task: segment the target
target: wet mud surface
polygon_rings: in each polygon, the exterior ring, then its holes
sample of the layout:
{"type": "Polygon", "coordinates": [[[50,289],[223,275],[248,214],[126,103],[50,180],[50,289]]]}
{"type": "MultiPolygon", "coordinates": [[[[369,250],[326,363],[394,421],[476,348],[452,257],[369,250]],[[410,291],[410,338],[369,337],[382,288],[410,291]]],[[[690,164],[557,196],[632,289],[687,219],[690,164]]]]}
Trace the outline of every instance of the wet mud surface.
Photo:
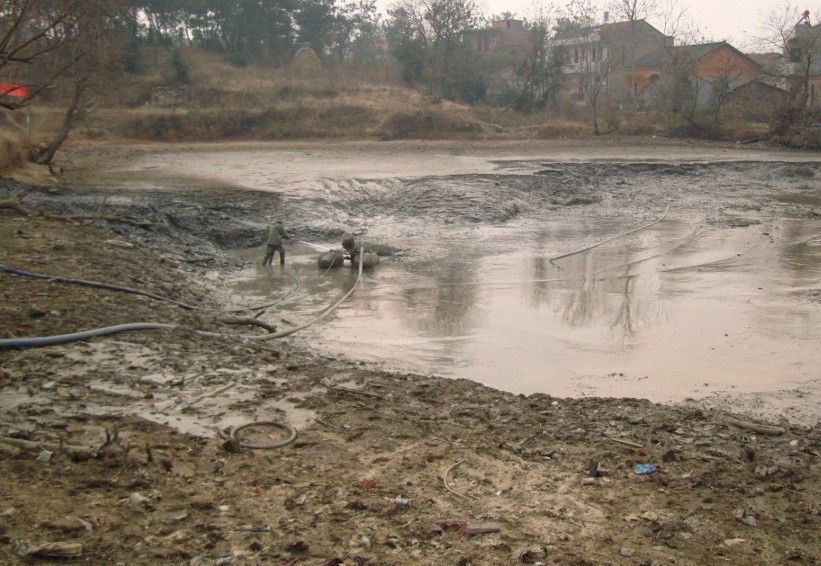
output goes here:
{"type": "MultiPolygon", "coordinates": [[[[424,154],[373,156],[364,151],[245,151],[149,154],[119,169],[124,185],[146,184],[140,189],[119,190],[115,201],[146,217],[160,218],[186,254],[215,257],[209,279],[224,282],[228,300],[259,299],[277,293],[285,298],[275,314],[295,323],[328,304],[351,284],[348,272],[322,273],[315,268],[315,248],[293,242],[286,273],[265,271],[256,265],[267,221],[281,215],[297,239],[331,248],[348,229],[383,247],[389,257],[330,321],[304,335],[302,343],[327,356],[363,361],[380,368],[470,379],[518,394],[539,392],[565,396],[636,396],[664,402],[696,398],[727,406],[738,405],[756,415],[812,423],[819,421],[821,359],[814,345],[821,339],[818,303],[821,296],[821,164],[803,155],[725,152],[721,160],[709,159],[709,152],[683,151],[681,159],[666,149],[655,159],[637,149],[638,160],[603,149],[593,156],[549,158],[424,154]],[[551,262],[550,258],[594,244],[663,217],[657,225],[584,253],[551,262]],[[185,193],[144,189],[178,186],[185,179],[237,187],[229,192],[214,188],[185,193]]],[[[88,209],[103,196],[86,196],[88,209]]]]}
{"type": "MultiPolygon", "coordinates": [[[[816,563],[819,559],[819,438],[813,352],[818,330],[818,164],[802,163],[697,165],[698,173],[665,176],[643,164],[560,164],[527,160],[494,164],[495,173],[411,177],[360,190],[361,181],[325,180],[287,191],[89,189],[32,189],[23,200],[31,207],[66,213],[101,211],[153,224],[147,229],[116,221],[57,222],[0,212],[0,263],[40,272],[141,287],[201,307],[191,312],[141,297],[2,276],[1,335],[33,336],[138,320],[169,321],[181,325],[175,332],[127,335],[41,350],[0,353],[0,562],[16,563],[45,543],[60,542],[93,563],[468,564],[533,563],[595,564],[816,563]],[[351,222],[368,240],[389,246],[385,261],[326,323],[282,342],[247,342],[236,336],[265,332],[219,322],[231,308],[276,302],[261,318],[284,329],[320,311],[354,283],[350,269],[324,274],[315,268],[315,249],[292,241],[285,271],[256,267],[267,220],[282,211],[294,238],[329,246],[351,222]],[[275,451],[234,451],[218,431],[257,420],[287,422],[298,430],[296,441],[275,451]],[[550,259],[663,217],[651,229],[551,264],[550,259]],[[715,387],[704,396],[691,392],[682,363],[693,373],[713,371],[715,387]],[[776,427],[739,422],[727,410],[779,422],[776,427]],[[623,397],[660,395],[676,405],[662,405],[623,397]],[[495,207],[485,201],[503,196],[519,208],[495,207]],[[634,465],[655,464],[657,472],[639,476],[634,465]],[[411,187],[426,198],[391,194],[411,187]],[[79,458],[67,446],[84,447],[93,453],[79,458]],[[675,346],[683,338],[694,347],[685,353],[675,346]],[[208,339],[195,330],[235,336],[208,339]]],[[[266,443],[284,438],[279,430],[255,436],[266,443]]],[[[5,184],[2,197],[20,188],[5,184]]]]}

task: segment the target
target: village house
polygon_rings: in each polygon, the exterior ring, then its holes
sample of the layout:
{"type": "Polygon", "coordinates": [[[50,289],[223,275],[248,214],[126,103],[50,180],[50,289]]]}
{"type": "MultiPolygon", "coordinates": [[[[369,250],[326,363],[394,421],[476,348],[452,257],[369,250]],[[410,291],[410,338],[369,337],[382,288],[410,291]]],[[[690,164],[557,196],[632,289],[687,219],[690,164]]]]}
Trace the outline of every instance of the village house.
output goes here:
{"type": "Polygon", "coordinates": [[[552,46],[553,58],[561,69],[561,89],[560,98],[582,104],[586,104],[586,94],[591,74],[599,77],[603,85],[602,96],[610,103],[624,104],[630,102],[632,92],[629,74],[633,61],[672,47],[674,38],[666,35],[644,20],[617,22],[608,22],[608,16],[605,12],[605,23],[580,30],[575,33],[560,34],[552,46]]]}
{"type": "Polygon", "coordinates": [[[532,49],[532,41],[530,33],[525,26],[524,21],[515,19],[502,19],[492,21],[490,27],[474,31],[474,49],[480,53],[504,53],[515,57],[525,55],[532,49]]]}
{"type": "MultiPolygon", "coordinates": [[[[696,107],[702,109],[709,108],[720,97],[729,98],[734,91],[762,77],[762,65],[725,41],[709,43],[671,47],[655,51],[635,60],[627,74],[631,92],[638,107],[666,107],[671,103],[668,91],[673,87],[674,77],[685,77],[692,83],[697,96],[696,107]]],[[[774,95],[773,86],[762,83],[759,88],[746,89],[748,94],[774,95]]]]}

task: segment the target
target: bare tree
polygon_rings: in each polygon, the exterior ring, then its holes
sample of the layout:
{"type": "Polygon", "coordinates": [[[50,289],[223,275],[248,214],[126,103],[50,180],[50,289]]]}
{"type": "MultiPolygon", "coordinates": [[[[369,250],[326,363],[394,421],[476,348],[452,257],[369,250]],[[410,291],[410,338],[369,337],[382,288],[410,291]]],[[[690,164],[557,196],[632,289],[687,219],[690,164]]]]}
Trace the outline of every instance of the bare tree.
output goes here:
{"type": "Polygon", "coordinates": [[[607,5],[610,13],[616,20],[634,22],[641,20],[645,20],[658,15],[660,7],[659,0],[611,0],[607,5]]]}
{"type": "Polygon", "coordinates": [[[739,63],[738,57],[733,57],[730,53],[723,52],[718,61],[715,74],[710,81],[712,112],[713,123],[718,126],[721,122],[721,114],[722,110],[729,100],[737,87],[741,84],[745,75],[745,71],[739,63]]]}
{"type": "MultiPolygon", "coordinates": [[[[812,17],[809,11],[801,11],[794,2],[787,0],[769,10],[764,15],[757,39],[759,46],[764,49],[783,53],[786,63],[780,77],[790,93],[792,107],[801,108],[806,105],[810,94],[810,85],[812,77],[812,70],[816,63],[816,59],[821,56],[821,32],[811,26],[812,17]]],[[[815,15],[816,24],[821,20],[821,9],[815,15]]]]}
{"type": "Polygon", "coordinates": [[[477,74],[473,52],[467,41],[470,32],[476,29],[479,23],[478,9],[473,0],[401,0],[388,11],[387,36],[393,52],[403,69],[405,77],[417,79],[424,76],[439,95],[447,97],[462,97],[465,84],[469,84],[477,74]]]}
{"type": "Polygon", "coordinates": [[[520,62],[517,69],[518,91],[513,107],[520,111],[530,110],[534,106],[543,106],[554,89],[555,70],[550,56],[556,10],[552,4],[547,6],[539,4],[535,8],[534,13],[528,23],[531,47],[525,58],[520,62]]]}
{"type": "Polygon", "coordinates": [[[606,91],[611,68],[611,54],[602,46],[599,26],[595,25],[597,13],[597,6],[589,0],[572,0],[568,6],[568,14],[569,18],[579,30],[574,47],[574,54],[573,63],[579,72],[581,79],[580,87],[590,110],[594,134],[600,134],[598,119],[599,108],[602,100],[602,96],[606,91]]]}
{"type": "Polygon", "coordinates": [[[0,0],[0,73],[17,81],[17,86],[27,87],[28,94],[18,100],[11,100],[6,96],[15,88],[11,87],[0,93],[0,107],[13,110],[23,107],[67,72],[75,62],[69,59],[51,66],[50,71],[35,84],[26,78],[35,64],[80,39],[76,33],[81,21],[94,10],[94,2],[83,0],[0,0]]]}

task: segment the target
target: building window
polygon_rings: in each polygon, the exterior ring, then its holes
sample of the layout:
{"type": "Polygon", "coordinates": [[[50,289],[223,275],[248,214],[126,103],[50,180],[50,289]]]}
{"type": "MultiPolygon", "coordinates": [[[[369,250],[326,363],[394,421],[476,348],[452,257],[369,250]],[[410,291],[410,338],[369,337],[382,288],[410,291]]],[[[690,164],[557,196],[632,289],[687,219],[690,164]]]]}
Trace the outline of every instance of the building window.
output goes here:
{"type": "Polygon", "coordinates": [[[580,50],[576,49],[574,51],[574,63],[577,64],[579,63],[579,51],[580,50]]]}

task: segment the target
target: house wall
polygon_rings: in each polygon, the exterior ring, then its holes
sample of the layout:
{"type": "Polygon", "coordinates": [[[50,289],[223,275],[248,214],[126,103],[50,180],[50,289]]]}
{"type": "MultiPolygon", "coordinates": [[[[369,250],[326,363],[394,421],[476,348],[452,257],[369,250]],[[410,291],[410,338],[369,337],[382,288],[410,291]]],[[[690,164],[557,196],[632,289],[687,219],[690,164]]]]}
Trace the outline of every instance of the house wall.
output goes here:
{"type": "Polygon", "coordinates": [[[708,80],[725,76],[733,82],[747,82],[758,77],[761,71],[759,66],[726,46],[723,46],[709,53],[697,62],[696,69],[697,75],[701,78],[708,80]]]}
{"type": "Polygon", "coordinates": [[[647,68],[628,69],[626,76],[627,83],[625,86],[631,93],[640,94],[653,82],[654,78],[658,78],[662,76],[662,69],[659,67],[645,67],[647,68]]]}
{"type": "Polygon", "coordinates": [[[753,81],[735,90],[728,101],[727,109],[747,120],[766,122],[771,118],[773,109],[785,107],[789,100],[789,93],[781,89],[757,81],[753,81]]]}
{"type": "Polygon", "coordinates": [[[522,22],[517,20],[502,20],[492,22],[491,27],[477,31],[474,45],[476,50],[481,53],[504,51],[517,55],[524,55],[528,53],[533,45],[529,31],[525,29],[522,22]]]}
{"type": "MultiPolygon", "coordinates": [[[[662,49],[672,44],[672,38],[666,36],[644,21],[632,22],[621,22],[599,26],[589,37],[566,40],[561,47],[564,55],[563,80],[560,96],[577,103],[584,103],[584,97],[579,88],[585,73],[598,71],[600,63],[589,60],[592,49],[601,51],[609,68],[606,89],[601,98],[609,103],[626,103],[632,99],[633,71],[629,66],[631,61],[662,49]],[[577,64],[575,51],[579,52],[577,64]]],[[[641,90],[649,83],[651,74],[661,74],[656,70],[651,70],[644,74],[640,73],[637,77],[642,81],[641,90]]]]}

